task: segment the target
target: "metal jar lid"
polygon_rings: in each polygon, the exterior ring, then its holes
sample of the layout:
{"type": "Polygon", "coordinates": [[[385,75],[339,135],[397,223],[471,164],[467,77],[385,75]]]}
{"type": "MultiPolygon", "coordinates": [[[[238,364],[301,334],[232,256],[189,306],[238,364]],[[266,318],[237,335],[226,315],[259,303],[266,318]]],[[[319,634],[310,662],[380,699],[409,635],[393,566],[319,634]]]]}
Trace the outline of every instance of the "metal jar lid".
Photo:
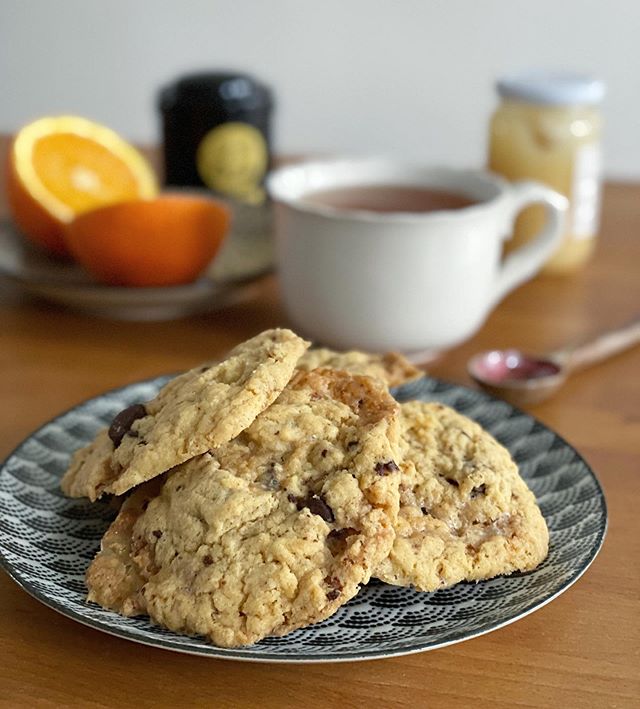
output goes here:
{"type": "Polygon", "coordinates": [[[594,77],[580,74],[561,72],[537,71],[531,71],[503,77],[498,80],[496,87],[499,95],[504,98],[545,105],[598,105],[605,96],[605,87],[604,82],[594,77]]]}
{"type": "Polygon", "coordinates": [[[271,110],[273,102],[270,90],[248,74],[233,72],[201,72],[184,76],[161,90],[159,96],[159,108],[164,114],[186,106],[190,108],[218,106],[231,118],[255,112],[267,112],[271,110]]]}

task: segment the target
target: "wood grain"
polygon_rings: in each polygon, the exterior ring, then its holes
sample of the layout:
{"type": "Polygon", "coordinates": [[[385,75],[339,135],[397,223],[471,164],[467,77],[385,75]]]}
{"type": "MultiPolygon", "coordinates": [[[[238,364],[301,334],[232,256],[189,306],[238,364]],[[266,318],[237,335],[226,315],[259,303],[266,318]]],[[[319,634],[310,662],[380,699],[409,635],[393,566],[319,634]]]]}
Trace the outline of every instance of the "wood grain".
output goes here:
{"type": "MultiPolygon", "coordinates": [[[[638,707],[640,697],[640,347],[572,377],[556,397],[530,411],[577,447],[595,469],[606,491],[611,523],[602,553],[581,580],[561,597],[522,621],[478,639],[436,651],[382,661],[298,667],[218,661],[148,648],[100,633],[62,617],[31,598],[5,575],[0,573],[0,656],[2,660],[1,707],[148,707],[155,706],[236,708],[243,707],[472,707],[638,707]]],[[[84,399],[135,380],[187,368],[199,361],[221,355],[237,342],[269,326],[286,324],[274,280],[268,278],[258,298],[222,312],[169,323],[134,324],[92,319],[24,296],[9,284],[0,282],[0,455],[6,455],[38,425],[84,399]]],[[[489,347],[516,346],[541,353],[626,322],[640,311],[640,185],[608,185],[605,195],[602,237],[594,260],[581,272],[569,278],[538,278],[514,292],[497,308],[479,334],[429,367],[433,375],[466,384],[465,362],[470,354],[489,347]]]]}

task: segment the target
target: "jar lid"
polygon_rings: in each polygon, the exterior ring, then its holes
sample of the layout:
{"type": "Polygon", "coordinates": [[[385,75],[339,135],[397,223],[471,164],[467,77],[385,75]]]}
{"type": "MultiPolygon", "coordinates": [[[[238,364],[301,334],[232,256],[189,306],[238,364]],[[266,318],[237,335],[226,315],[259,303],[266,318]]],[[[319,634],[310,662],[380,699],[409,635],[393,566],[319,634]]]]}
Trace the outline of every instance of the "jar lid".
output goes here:
{"type": "Polygon", "coordinates": [[[551,105],[594,105],[601,102],[605,94],[605,87],[604,82],[596,78],[585,75],[559,72],[537,71],[531,71],[501,78],[497,82],[496,87],[499,95],[503,98],[520,100],[532,103],[551,105]]]}
{"type": "Polygon", "coordinates": [[[184,76],[162,89],[159,94],[159,106],[162,111],[169,111],[180,103],[197,104],[223,103],[229,111],[268,110],[272,107],[272,98],[269,89],[248,74],[229,72],[201,72],[184,76]]]}

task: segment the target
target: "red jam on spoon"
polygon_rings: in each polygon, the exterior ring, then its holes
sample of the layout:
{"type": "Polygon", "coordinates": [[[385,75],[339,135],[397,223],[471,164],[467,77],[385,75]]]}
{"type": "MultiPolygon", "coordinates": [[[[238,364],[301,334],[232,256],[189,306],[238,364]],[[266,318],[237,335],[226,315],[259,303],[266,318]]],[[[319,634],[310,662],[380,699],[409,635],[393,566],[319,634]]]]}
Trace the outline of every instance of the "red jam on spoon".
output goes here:
{"type": "Polygon", "coordinates": [[[560,374],[562,368],[552,361],[527,355],[517,350],[496,350],[485,353],[482,357],[474,358],[473,367],[475,376],[489,383],[498,384],[511,381],[522,381],[543,378],[560,374]]]}

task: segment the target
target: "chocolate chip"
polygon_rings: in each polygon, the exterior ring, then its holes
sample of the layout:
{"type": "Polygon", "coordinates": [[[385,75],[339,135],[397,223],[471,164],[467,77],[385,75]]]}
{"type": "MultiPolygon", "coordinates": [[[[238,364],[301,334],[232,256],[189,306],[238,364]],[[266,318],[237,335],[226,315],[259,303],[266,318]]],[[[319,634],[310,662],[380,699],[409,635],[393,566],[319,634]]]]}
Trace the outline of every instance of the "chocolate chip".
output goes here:
{"type": "Polygon", "coordinates": [[[328,450],[327,449],[323,449],[320,454],[322,458],[325,458],[327,456],[328,452],[328,450]]]}
{"type": "Polygon", "coordinates": [[[349,527],[344,528],[336,529],[331,530],[327,536],[332,539],[343,540],[352,535],[358,533],[357,529],[349,527]]]}
{"type": "Polygon", "coordinates": [[[109,429],[108,434],[116,449],[120,445],[124,437],[130,430],[133,423],[137,420],[147,415],[144,405],[140,404],[135,404],[128,407],[116,415],[113,420],[109,429]]]}
{"type": "Polygon", "coordinates": [[[315,494],[311,494],[306,498],[297,498],[291,495],[288,495],[288,499],[296,504],[298,510],[302,510],[305,507],[309,509],[311,513],[319,516],[326,522],[334,522],[334,515],[332,510],[322,498],[315,494]]]}
{"type": "Polygon", "coordinates": [[[473,499],[479,496],[480,495],[484,495],[486,492],[486,484],[482,484],[473,488],[470,495],[471,499],[473,499]]]}
{"type": "Polygon", "coordinates": [[[359,443],[359,441],[357,440],[352,440],[347,443],[347,448],[350,449],[356,447],[359,443]]]}
{"type": "Polygon", "coordinates": [[[452,478],[446,477],[445,480],[448,483],[453,486],[457,488],[459,487],[459,482],[456,480],[452,478]]]}
{"type": "Polygon", "coordinates": [[[163,536],[163,532],[160,530],[155,530],[151,533],[158,539],[159,539],[163,536]]]}
{"type": "Polygon", "coordinates": [[[375,470],[376,474],[381,476],[385,476],[391,473],[400,470],[396,463],[392,460],[385,462],[378,462],[375,466],[375,470]]]}
{"type": "Polygon", "coordinates": [[[324,580],[326,584],[331,588],[326,594],[327,600],[331,601],[336,599],[340,596],[343,586],[339,579],[335,577],[326,577],[324,580]]]}
{"type": "Polygon", "coordinates": [[[203,563],[205,566],[209,566],[213,564],[213,560],[211,556],[209,555],[205,555],[203,558],[203,563]]]}
{"type": "Polygon", "coordinates": [[[427,508],[423,507],[421,507],[421,509],[422,513],[426,515],[427,513],[428,515],[428,511],[427,508]]]}
{"type": "Polygon", "coordinates": [[[306,505],[311,512],[321,517],[326,522],[334,522],[334,515],[332,510],[322,498],[316,495],[312,495],[306,499],[306,505]]]}
{"type": "Polygon", "coordinates": [[[358,533],[358,530],[350,527],[331,530],[327,536],[327,545],[331,553],[334,557],[342,555],[346,548],[346,541],[348,537],[358,533]]]}

